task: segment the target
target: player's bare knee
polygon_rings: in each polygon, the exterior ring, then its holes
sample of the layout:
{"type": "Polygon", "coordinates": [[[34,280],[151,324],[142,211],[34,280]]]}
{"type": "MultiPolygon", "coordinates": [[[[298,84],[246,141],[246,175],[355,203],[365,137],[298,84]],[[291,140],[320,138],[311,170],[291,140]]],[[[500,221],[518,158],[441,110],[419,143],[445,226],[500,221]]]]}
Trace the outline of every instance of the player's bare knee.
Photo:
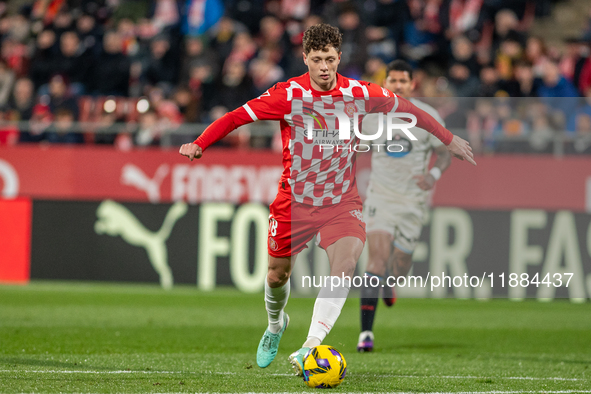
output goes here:
{"type": "Polygon", "coordinates": [[[339,262],[337,266],[333,267],[331,274],[331,275],[336,276],[340,276],[342,275],[351,277],[354,273],[356,266],[356,261],[352,259],[347,259],[339,262]]]}
{"type": "Polygon", "coordinates": [[[398,276],[404,276],[408,274],[412,265],[412,255],[397,249],[396,248],[394,252],[395,268],[395,274],[398,276]]]}
{"type": "Polygon", "coordinates": [[[385,274],[386,268],[386,259],[376,258],[372,258],[374,259],[369,259],[366,268],[366,272],[381,276],[385,274]]]}
{"type": "Polygon", "coordinates": [[[286,284],[290,276],[290,272],[286,271],[282,269],[276,269],[278,268],[273,269],[269,268],[267,278],[268,283],[271,288],[281,287],[286,284]]]}

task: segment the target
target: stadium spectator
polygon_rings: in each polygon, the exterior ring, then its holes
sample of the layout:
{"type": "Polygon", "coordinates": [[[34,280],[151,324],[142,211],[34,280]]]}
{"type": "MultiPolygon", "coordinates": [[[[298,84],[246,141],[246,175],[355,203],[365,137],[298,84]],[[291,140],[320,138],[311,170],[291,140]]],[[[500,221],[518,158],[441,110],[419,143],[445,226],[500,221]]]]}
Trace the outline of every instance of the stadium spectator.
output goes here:
{"type": "MultiPolygon", "coordinates": [[[[14,145],[18,142],[19,138],[19,129],[14,125],[12,124],[0,125],[0,146],[9,146],[14,145]]],[[[6,108],[0,106],[0,123],[10,119],[9,118],[10,115],[6,108]]]]}
{"type": "Polygon", "coordinates": [[[480,66],[477,61],[474,51],[474,46],[472,42],[465,36],[461,35],[457,35],[451,42],[452,54],[452,58],[454,63],[458,63],[462,64],[468,68],[471,76],[477,76],[480,71],[480,66]]]}
{"type": "Polygon", "coordinates": [[[183,117],[178,107],[174,101],[169,99],[163,87],[157,86],[151,88],[148,97],[150,100],[150,106],[155,110],[159,120],[159,124],[164,128],[168,129],[175,128],[183,122],[183,117]]]}
{"type": "Polygon", "coordinates": [[[11,93],[15,79],[15,73],[8,67],[4,61],[0,60],[0,107],[4,107],[7,103],[11,93]]]}
{"type": "MultiPolygon", "coordinates": [[[[468,36],[471,41],[476,42],[480,37],[480,31],[482,27],[484,14],[482,9],[484,0],[447,0],[441,2],[440,17],[440,21],[445,34],[446,38],[450,40],[460,35],[468,36]]],[[[436,1],[431,1],[431,3],[439,3],[436,1]]]]}
{"type": "Polygon", "coordinates": [[[236,61],[229,59],[226,63],[221,77],[216,86],[216,94],[211,101],[211,107],[224,107],[227,111],[231,111],[237,108],[250,99],[256,96],[251,78],[248,74],[244,63],[240,61],[236,61]]]}
{"type": "Polygon", "coordinates": [[[82,134],[75,131],[75,124],[74,126],[75,118],[74,113],[68,108],[62,107],[64,108],[58,108],[55,112],[54,122],[47,130],[46,138],[47,142],[57,144],[80,144],[84,143],[84,138],[82,134]]]}
{"type": "Polygon", "coordinates": [[[480,84],[476,76],[471,75],[469,68],[465,65],[461,63],[454,63],[449,70],[449,76],[450,86],[457,97],[473,97],[477,95],[480,84]]]}
{"type": "Polygon", "coordinates": [[[589,8],[586,22],[583,28],[583,32],[581,38],[585,41],[591,41],[591,8],[589,8]]]}
{"type": "Polygon", "coordinates": [[[401,27],[402,31],[399,35],[398,40],[399,52],[400,56],[415,64],[426,58],[437,53],[439,49],[437,44],[438,38],[436,32],[430,30],[431,27],[439,25],[437,24],[429,23],[425,18],[423,2],[419,0],[407,0],[403,5],[404,18],[401,22],[401,27]]]}
{"type": "Polygon", "coordinates": [[[365,71],[361,79],[369,82],[373,82],[381,86],[383,81],[386,77],[386,72],[387,66],[381,58],[375,57],[371,57],[366,63],[365,67],[365,71]]]}
{"type": "Polygon", "coordinates": [[[236,34],[233,40],[232,47],[231,51],[227,57],[227,61],[237,61],[247,63],[256,55],[258,49],[255,40],[251,37],[249,33],[245,32],[241,32],[236,34]]]}
{"type": "Polygon", "coordinates": [[[101,43],[103,39],[103,34],[101,26],[97,25],[94,15],[88,13],[84,13],[78,17],[76,21],[76,31],[80,39],[84,52],[97,56],[101,53],[101,43]]]}
{"type": "Polygon", "coordinates": [[[30,77],[34,83],[36,90],[48,83],[54,69],[53,66],[53,59],[55,51],[56,35],[52,30],[44,30],[36,37],[35,52],[31,62],[30,77]]]}
{"type": "Polygon", "coordinates": [[[27,121],[31,119],[33,112],[33,108],[35,104],[34,90],[34,86],[31,80],[27,78],[20,78],[15,83],[13,92],[9,100],[8,107],[9,111],[11,112],[10,117],[11,120],[22,121],[27,121]]]}
{"type": "Polygon", "coordinates": [[[342,9],[338,17],[338,26],[341,31],[343,36],[342,53],[339,67],[343,75],[352,78],[359,78],[363,73],[367,59],[367,47],[368,43],[365,34],[365,28],[357,11],[353,6],[346,4],[342,9]]]}
{"type": "Polygon", "coordinates": [[[252,78],[255,95],[259,95],[263,93],[277,82],[283,80],[284,76],[284,71],[274,60],[279,56],[274,56],[275,51],[272,49],[263,49],[259,52],[259,56],[252,61],[249,68],[250,74],[252,78]]]}
{"type": "Polygon", "coordinates": [[[224,11],[224,5],[221,0],[188,0],[185,6],[186,10],[183,14],[181,23],[182,33],[186,35],[193,36],[200,35],[206,33],[208,29],[215,25],[223,15],[224,11]]]}
{"type": "Polygon", "coordinates": [[[118,120],[115,111],[107,111],[103,110],[98,121],[98,127],[94,136],[94,143],[101,145],[113,145],[116,140],[118,135],[119,129],[116,124],[117,120],[118,120]]]}
{"type": "Polygon", "coordinates": [[[533,119],[531,132],[529,136],[529,142],[532,152],[537,153],[552,153],[552,142],[555,136],[555,133],[550,124],[550,120],[545,116],[541,116],[533,119]]]}
{"type": "Polygon", "coordinates": [[[538,89],[541,83],[541,79],[535,77],[532,65],[526,61],[518,61],[514,67],[514,77],[517,84],[516,89],[512,91],[512,96],[519,97],[538,97],[538,89]]]}
{"type": "Polygon", "coordinates": [[[137,131],[136,130],[134,142],[137,146],[158,146],[163,131],[159,125],[157,112],[153,109],[149,109],[149,110],[140,115],[137,131]]]}
{"type": "MultiPolygon", "coordinates": [[[[577,90],[571,82],[570,82],[561,74],[557,63],[550,61],[545,64],[544,73],[542,77],[542,82],[538,89],[538,93],[540,97],[551,98],[561,98],[578,97],[579,95],[577,90]]],[[[554,104],[560,102],[565,103],[565,100],[553,100],[554,104]]],[[[559,108],[564,106],[558,105],[559,108]]]]}
{"type": "Polygon", "coordinates": [[[570,122],[568,130],[574,130],[574,138],[566,144],[565,152],[568,154],[591,154],[591,87],[586,92],[586,97],[576,111],[570,122]]]}
{"type": "Polygon", "coordinates": [[[480,85],[478,89],[477,96],[482,97],[494,97],[498,95],[508,95],[507,91],[502,89],[500,81],[499,74],[497,70],[494,66],[490,65],[482,68],[480,72],[480,85]]]}
{"type": "Polygon", "coordinates": [[[137,37],[136,30],[136,26],[133,21],[127,18],[122,18],[119,22],[117,26],[117,31],[121,37],[122,43],[122,53],[127,56],[133,57],[137,55],[139,51],[139,43],[137,37]]]}
{"type": "Polygon", "coordinates": [[[180,85],[182,86],[177,87],[173,94],[173,100],[182,115],[183,122],[194,123],[200,122],[201,118],[201,97],[197,97],[188,87],[180,85]]]}
{"type": "Polygon", "coordinates": [[[194,97],[202,101],[202,106],[207,108],[204,97],[213,98],[215,89],[215,77],[210,64],[206,62],[200,62],[193,65],[190,71],[190,78],[187,84],[181,84],[181,86],[187,86],[194,97]]]}
{"type": "Polygon", "coordinates": [[[507,81],[511,80],[514,74],[514,64],[522,58],[523,54],[523,49],[515,32],[510,32],[501,42],[495,58],[495,63],[501,79],[507,81]]]}
{"type": "Polygon", "coordinates": [[[19,138],[19,142],[41,142],[46,140],[46,129],[50,126],[53,119],[53,116],[48,105],[43,103],[34,105],[31,119],[29,123],[28,131],[21,131],[19,138]]]}
{"type": "Polygon", "coordinates": [[[128,96],[131,63],[129,57],[125,56],[122,52],[123,45],[121,37],[117,31],[109,31],[104,35],[103,42],[103,50],[92,68],[91,91],[100,95],[105,95],[128,96]]]}
{"type": "Polygon", "coordinates": [[[88,84],[89,59],[86,55],[85,50],[81,45],[76,31],[66,31],[61,34],[58,54],[53,59],[53,73],[58,73],[63,75],[68,78],[71,90],[74,95],[78,95],[85,92],[88,84]]]}
{"type": "Polygon", "coordinates": [[[58,108],[65,108],[72,112],[75,118],[78,119],[79,111],[78,104],[71,91],[69,88],[69,84],[65,76],[59,74],[52,77],[49,83],[48,105],[51,113],[55,115],[58,108]]]}
{"type": "Polygon", "coordinates": [[[145,73],[146,80],[149,85],[166,84],[169,90],[176,84],[177,78],[177,68],[173,54],[170,47],[170,37],[163,35],[159,35],[153,39],[150,45],[150,52],[145,73]]]}
{"type": "Polygon", "coordinates": [[[582,57],[586,48],[581,43],[579,39],[573,38],[568,38],[565,43],[566,45],[565,52],[562,56],[559,62],[559,67],[560,73],[566,77],[575,87],[578,87],[578,79],[575,78],[576,71],[576,66],[579,61],[582,57]]]}
{"type": "Polygon", "coordinates": [[[549,59],[546,46],[543,39],[539,37],[534,36],[527,39],[525,50],[525,59],[532,64],[534,75],[541,78],[544,73],[544,68],[549,59]]]}
{"type": "Polygon", "coordinates": [[[222,17],[219,21],[217,25],[213,27],[209,33],[211,36],[210,45],[213,51],[218,54],[220,59],[227,59],[232,51],[234,38],[237,33],[246,32],[246,28],[239,23],[227,17],[222,17]]]}
{"type": "Polygon", "coordinates": [[[484,98],[478,98],[475,102],[475,108],[467,113],[466,127],[469,141],[475,152],[479,153],[491,151],[493,150],[493,136],[498,124],[498,120],[494,105],[493,100],[484,98]]]}
{"type": "MultiPolygon", "coordinates": [[[[184,118],[205,121],[212,107],[229,108],[219,103],[232,104],[231,85],[236,78],[229,77],[227,68],[240,69],[231,63],[241,61],[244,71],[237,88],[242,102],[261,93],[274,82],[307,72],[301,60],[303,30],[321,20],[320,15],[340,26],[344,36],[343,55],[340,68],[343,73],[380,83],[385,62],[398,58],[409,58],[425,70],[416,70],[417,95],[444,95],[453,90],[462,96],[527,96],[566,94],[561,81],[555,85],[541,81],[552,79],[545,70],[547,62],[558,62],[560,74],[582,94],[591,86],[590,42],[577,39],[567,41],[566,53],[561,54],[557,47],[547,47],[541,37],[526,37],[533,16],[546,14],[549,1],[513,0],[419,0],[280,1],[160,0],[153,2],[150,11],[143,6],[119,12],[117,2],[39,0],[13,14],[13,6],[0,11],[0,57],[6,66],[0,66],[0,104],[7,103],[11,119],[32,118],[33,104],[50,91],[50,77],[60,73],[67,86],[65,100],[72,102],[87,100],[92,107],[94,98],[81,98],[79,94],[143,97],[155,86],[163,89],[165,98],[176,92],[173,101],[180,105],[184,118]],[[25,78],[33,82],[35,92],[32,102],[26,93],[17,93],[17,84],[13,83],[6,101],[7,75],[13,73],[13,80],[25,78]],[[14,99],[21,94],[28,97],[16,106],[14,99]],[[490,63],[499,68],[496,72],[490,68],[490,63]],[[183,87],[189,87],[189,96],[183,87]]],[[[547,118],[554,129],[567,122],[574,134],[572,110],[563,104],[567,114],[559,114],[561,107],[547,118]]],[[[448,124],[465,127],[451,118],[463,119],[471,105],[450,115],[448,124]]],[[[179,105],[167,105],[168,118],[176,119],[179,105]]],[[[587,21],[580,36],[588,39],[591,24],[587,21]]],[[[53,104],[59,95],[52,94],[51,111],[59,108],[53,104]]],[[[69,109],[77,116],[76,106],[68,104],[69,109]]],[[[101,115],[94,109],[93,118],[101,115]]]]}
{"type": "Polygon", "coordinates": [[[205,37],[188,36],[185,38],[185,42],[180,71],[180,76],[179,80],[180,84],[184,85],[188,84],[191,78],[191,70],[197,66],[208,66],[213,74],[217,74],[218,64],[218,59],[215,53],[207,48],[204,42],[205,37]]]}
{"type": "Polygon", "coordinates": [[[587,92],[591,86],[591,56],[587,55],[589,56],[582,62],[580,76],[578,80],[578,85],[579,91],[583,92],[587,92]]]}
{"type": "Polygon", "coordinates": [[[515,12],[509,9],[502,9],[496,13],[494,20],[494,31],[492,45],[492,52],[496,53],[498,50],[502,41],[509,36],[510,33],[517,34],[518,40],[522,45],[525,45],[526,39],[525,35],[519,31],[519,20],[515,12]]]}
{"type": "Polygon", "coordinates": [[[180,26],[182,10],[182,2],[179,0],[156,0],[151,3],[152,7],[149,13],[148,17],[151,21],[152,25],[157,29],[158,33],[168,33],[176,27],[180,26]]]}

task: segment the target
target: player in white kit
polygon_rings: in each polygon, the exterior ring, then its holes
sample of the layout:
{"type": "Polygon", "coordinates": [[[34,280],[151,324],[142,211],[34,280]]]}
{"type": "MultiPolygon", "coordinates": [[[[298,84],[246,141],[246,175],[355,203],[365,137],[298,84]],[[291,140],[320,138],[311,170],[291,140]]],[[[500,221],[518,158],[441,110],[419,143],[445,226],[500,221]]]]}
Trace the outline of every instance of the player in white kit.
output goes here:
{"type": "MultiPolygon", "coordinates": [[[[451,163],[451,156],[444,144],[424,129],[413,127],[408,130],[418,139],[413,141],[399,129],[391,142],[387,140],[384,132],[382,140],[371,141],[378,146],[383,143],[387,145],[372,150],[372,170],[363,211],[366,227],[369,256],[366,271],[367,276],[377,276],[384,287],[364,287],[361,291],[361,330],[357,348],[359,352],[373,351],[373,325],[380,288],[382,288],[384,300],[387,306],[392,306],[396,300],[394,290],[386,285],[385,279],[388,274],[394,277],[407,275],[412,265],[412,254],[414,250],[427,214],[429,191],[451,163]],[[429,170],[428,168],[433,150],[437,156],[434,166],[429,170]]],[[[396,60],[388,65],[384,87],[399,96],[409,98],[415,86],[412,76],[412,67],[404,61],[396,60]]],[[[375,134],[378,127],[378,115],[372,114],[365,117],[362,127],[364,134],[375,134]]],[[[445,128],[444,122],[434,108],[412,97],[411,102],[434,117],[445,128]]]]}

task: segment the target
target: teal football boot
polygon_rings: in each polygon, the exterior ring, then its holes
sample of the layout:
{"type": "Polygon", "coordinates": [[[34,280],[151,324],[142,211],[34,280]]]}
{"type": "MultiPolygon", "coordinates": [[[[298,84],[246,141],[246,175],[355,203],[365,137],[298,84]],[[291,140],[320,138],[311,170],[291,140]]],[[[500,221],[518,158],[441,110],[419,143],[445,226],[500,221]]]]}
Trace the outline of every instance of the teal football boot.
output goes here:
{"type": "Polygon", "coordinates": [[[266,368],[273,361],[276,356],[278,349],[279,343],[284,332],[289,324],[289,317],[284,311],[284,324],[280,332],[276,334],[271,333],[268,328],[266,330],[264,334],[259,343],[257,351],[257,365],[261,368],[266,368]]]}

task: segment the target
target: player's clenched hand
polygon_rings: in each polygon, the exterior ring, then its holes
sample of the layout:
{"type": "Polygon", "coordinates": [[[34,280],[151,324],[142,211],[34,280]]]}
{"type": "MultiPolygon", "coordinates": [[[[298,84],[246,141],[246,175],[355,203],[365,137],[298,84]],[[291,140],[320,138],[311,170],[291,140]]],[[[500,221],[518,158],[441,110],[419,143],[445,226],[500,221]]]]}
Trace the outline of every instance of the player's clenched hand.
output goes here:
{"type": "Polygon", "coordinates": [[[419,188],[426,191],[432,189],[436,181],[434,177],[430,174],[426,174],[424,175],[419,175],[413,176],[419,188]]]}
{"type": "Polygon", "coordinates": [[[472,149],[467,141],[459,137],[454,135],[451,143],[447,147],[447,148],[453,156],[461,160],[466,160],[472,164],[476,165],[472,151],[472,149]]]}
{"type": "Polygon", "coordinates": [[[180,154],[187,157],[192,161],[195,157],[197,159],[201,158],[202,154],[203,154],[202,149],[200,146],[194,143],[188,143],[182,145],[179,151],[180,154]]]}

